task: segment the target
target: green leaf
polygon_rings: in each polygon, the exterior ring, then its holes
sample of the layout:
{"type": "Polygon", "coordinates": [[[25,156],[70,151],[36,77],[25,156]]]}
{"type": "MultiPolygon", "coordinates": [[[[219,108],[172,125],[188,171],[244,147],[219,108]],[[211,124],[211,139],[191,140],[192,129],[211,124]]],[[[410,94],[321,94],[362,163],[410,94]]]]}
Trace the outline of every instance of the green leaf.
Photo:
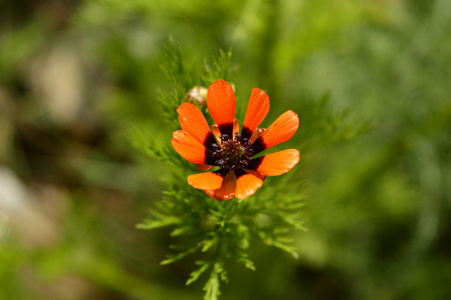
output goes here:
{"type": "Polygon", "coordinates": [[[226,270],[225,270],[222,262],[218,261],[214,264],[214,265],[209,279],[203,289],[205,291],[204,300],[217,300],[221,293],[220,292],[220,279],[223,281],[227,282],[227,274],[226,270]]]}
{"type": "Polygon", "coordinates": [[[243,252],[241,252],[238,258],[238,261],[244,264],[246,268],[250,269],[254,271],[255,271],[255,266],[253,262],[249,259],[248,259],[246,254],[243,252]]]}
{"type": "Polygon", "coordinates": [[[201,249],[202,252],[205,252],[212,248],[213,246],[217,244],[217,240],[214,238],[210,238],[212,239],[207,239],[202,241],[201,244],[202,248],[201,249]]]}
{"type": "Polygon", "coordinates": [[[205,291],[204,300],[217,300],[220,295],[220,285],[219,281],[218,274],[213,272],[203,289],[205,291]]]}
{"type": "Polygon", "coordinates": [[[190,277],[186,283],[186,285],[188,285],[197,280],[201,274],[202,274],[210,267],[210,263],[207,261],[198,261],[195,263],[201,266],[201,267],[190,274],[190,277]]]}
{"type": "Polygon", "coordinates": [[[172,216],[165,216],[162,220],[156,219],[157,220],[149,219],[143,221],[145,222],[135,225],[139,229],[144,229],[148,230],[158,228],[164,227],[177,224],[181,222],[181,221],[178,217],[172,216]]]}
{"type": "Polygon", "coordinates": [[[174,255],[168,255],[168,258],[160,262],[161,265],[165,265],[173,263],[187,256],[192,253],[193,253],[198,250],[196,249],[198,248],[194,247],[187,250],[174,255]]]}

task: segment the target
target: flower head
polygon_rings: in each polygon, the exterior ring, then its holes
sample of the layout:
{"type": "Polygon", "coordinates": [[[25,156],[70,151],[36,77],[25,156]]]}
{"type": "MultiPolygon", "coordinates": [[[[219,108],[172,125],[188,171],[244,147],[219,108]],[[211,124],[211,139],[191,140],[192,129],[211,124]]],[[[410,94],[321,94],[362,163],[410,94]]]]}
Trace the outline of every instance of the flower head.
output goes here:
{"type": "Polygon", "coordinates": [[[207,98],[208,109],[215,123],[210,130],[208,123],[199,109],[191,103],[183,103],[177,110],[182,130],[175,131],[171,142],[175,150],[184,158],[190,162],[197,164],[197,170],[205,171],[217,166],[217,170],[188,176],[188,183],[195,188],[202,189],[211,197],[217,200],[227,200],[236,197],[241,200],[255,193],[257,189],[261,187],[266,176],[276,176],[288,172],[299,162],[299,151],[295,149],[289,149],[258,157],[254,157],[266,149],[286,141],[293,136],[299,125],[298,115],[291,110],[284,113],[272,123],[266,130],[258,127],[269,111],[269,98],[265,92],[257,88],[252,90],[243,125],[240,134],[238,121],[235,117],[236,101],[232,87],[226,81],[220,80],[212,83],[208,89],[207,98]]]}

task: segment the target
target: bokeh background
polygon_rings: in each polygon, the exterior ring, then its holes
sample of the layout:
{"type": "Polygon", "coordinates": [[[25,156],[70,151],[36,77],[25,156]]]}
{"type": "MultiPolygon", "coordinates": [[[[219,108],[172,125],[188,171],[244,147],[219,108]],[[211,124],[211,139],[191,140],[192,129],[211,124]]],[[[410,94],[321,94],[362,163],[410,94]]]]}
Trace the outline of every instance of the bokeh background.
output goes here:
{"type": "Polygon", "coordinates": [[[173,0],[0,0],[0,299],[202,299],[202,283],[184,286],[195,264],[188,259],[169,266],[160,266],[172,243],[167,230],[143,231],[134,227],[146,217],[148,208],[161,199],[170,168],[138,151],[128,137],[131,129],[144,127],[155,138],[170,141],[170,135],[164,131],[157,91],[171,88],[161,69],[169,36],[179,44],[185,61],[199,69],[221,49],[233,52],[232,78],[240,101],[245,103],[253,86],[267,90],[272,106],[266,125],[286,109],[292,109],[300,115],[300,128],[292,143],[302,140],[300,169],[308,196],[303,211],[305,231],[292,233],[299,255],[297,260],[279,250],[257,245],[249,250],[258,270],[253,272],[231,262],[228,284],[222,284],[222,299],[451,299],[451,0],[280,0],[177,1],[173,0]],[[332,112],[352,119],[347,123],[324,122],[332,112]],[[315,124],[330,124],[331,134],[316,136],[315,124]],[[343,126],[361,127],[348,136],[333,136],[343,126]],[[316,103],[316,110],[304,109],[305,103],[316,103]]]}

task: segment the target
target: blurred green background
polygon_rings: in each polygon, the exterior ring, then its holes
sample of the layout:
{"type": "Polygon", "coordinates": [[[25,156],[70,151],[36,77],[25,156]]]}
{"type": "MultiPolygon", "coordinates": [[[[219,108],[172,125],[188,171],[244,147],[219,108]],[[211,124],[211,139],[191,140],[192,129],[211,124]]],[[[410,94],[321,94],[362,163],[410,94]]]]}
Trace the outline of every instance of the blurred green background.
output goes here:
{"type": "Polygon", "coordinates": [[[161,69],[169,36],[179,43],[184,60],[199,70],[221,50],[233,49],[233,77],[240,106],[244,108],[253,86],[268,91],[272,108],[264,126],[290,108],[300,115],[300,128],[290,144],[301,151],[301,164],[293,171],[303,175],[307,197],[303,215],[308,232],[294,232],[299,259],[255,243],[248,254],[258,268],[254,272],[231,263],[228,284],[222,284],[222,299],[451,299],[451,13],[451,0],[303,0],[221,0],[217,1],[121,0],[0,0],[0,299],[194,299],[202,299],[202,283],[184,286],[195,264],[187,259],[169,266],[160,266],[172,242],[167,230],[141,231],[134,227],[146,217],[148,208],[161,199],[170,168],[135,149],[128,136],[132,128],[144,128],[153,138],[169,143],[172,133],[164,131],[157,91],[171,88],[161,69]],[[339,133],[362,122],[370,125],[349,135],[339,133]],[[333,113],[354,121],[334,123],[333,113]]]}

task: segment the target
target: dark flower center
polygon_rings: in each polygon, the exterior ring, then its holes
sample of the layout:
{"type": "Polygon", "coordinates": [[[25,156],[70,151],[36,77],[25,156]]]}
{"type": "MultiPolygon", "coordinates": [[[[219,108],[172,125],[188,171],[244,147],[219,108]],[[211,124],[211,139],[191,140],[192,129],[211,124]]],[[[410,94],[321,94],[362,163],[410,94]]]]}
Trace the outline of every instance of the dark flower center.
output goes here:
{"type": "Polygon", "coordinates": [[[221,146],[215,143],[213,146],[214,149],[213,156],[215,160],[215,164],[221,167],[221,169],[230,170],[246,168],[253,153],[253,151],[246,148],[250,145],[247,138],[242,139],[241,134],[235,133],[235,139],[231,138],[226,134],[220,136],[221,142],[220,140],[221,146]]]}
{"type": "Polygon", "coordinates": [[[236,165],[241,159],[245,150],[246,149],[242,149],[241,143],[234,140],[228,140],[224,142],[223,141],[221,153],[223,159],[227,161],[232,165],[236,165]]]}

